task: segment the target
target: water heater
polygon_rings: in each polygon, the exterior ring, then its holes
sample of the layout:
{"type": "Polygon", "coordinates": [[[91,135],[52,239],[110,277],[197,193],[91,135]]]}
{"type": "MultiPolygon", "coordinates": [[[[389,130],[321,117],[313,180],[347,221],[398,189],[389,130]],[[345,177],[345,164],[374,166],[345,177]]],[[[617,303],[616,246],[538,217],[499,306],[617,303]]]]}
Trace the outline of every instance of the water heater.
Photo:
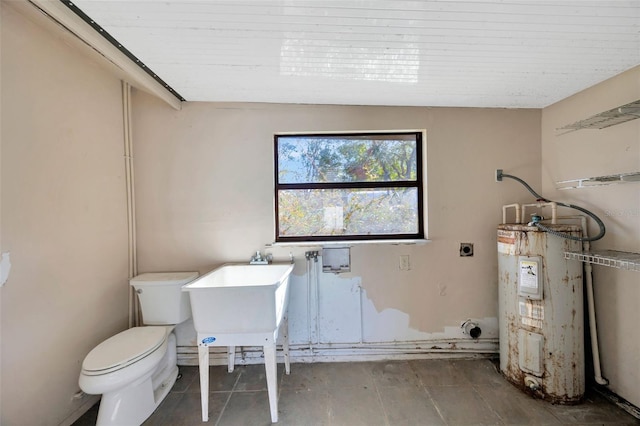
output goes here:
{"type": "MultiPolygon", "coordinates": [[[[497,229],[499,291],[500,368],[505,377],[516,386],[536,396],[555,403],[575,403],[580,401],[585,391],[583,316],[583,267],[579,261],[564,259],[564,251],[581,252],[581,243],[553,235],[536,227],[523,224],[502,224],[497,229]]],[[[581,234],[580,227],[572,225],[546,225],[553,230],[577,237],[581,234]]]]}

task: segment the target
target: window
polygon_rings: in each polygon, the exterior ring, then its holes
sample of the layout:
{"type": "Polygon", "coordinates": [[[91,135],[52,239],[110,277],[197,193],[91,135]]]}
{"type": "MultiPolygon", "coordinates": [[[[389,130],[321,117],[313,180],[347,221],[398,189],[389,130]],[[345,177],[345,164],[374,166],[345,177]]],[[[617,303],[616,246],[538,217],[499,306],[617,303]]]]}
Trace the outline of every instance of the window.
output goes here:
{"type": "Polygon", "coordinates": [[[422,132],[406,132],[347,133],[343,134],[275,134],[275,183],[276,242],[351,240],[412,239],[424,239],[423,198],[422,132]]]}

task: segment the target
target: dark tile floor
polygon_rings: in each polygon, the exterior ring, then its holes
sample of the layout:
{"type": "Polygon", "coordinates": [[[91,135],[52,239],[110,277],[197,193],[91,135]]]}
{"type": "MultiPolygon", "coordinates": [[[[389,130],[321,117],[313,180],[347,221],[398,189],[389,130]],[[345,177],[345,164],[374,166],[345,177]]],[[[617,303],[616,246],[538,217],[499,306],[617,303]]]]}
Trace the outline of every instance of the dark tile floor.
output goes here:
{"type": "MultiPolygon", "coordinates": [[[[588,392],[583,404],[572,406],[554,405],[530,398],[505,381],[491,361],[483,360],[424,360],[341,363],[291,364],[291,375],[285,375],[279,364],[279,425],[394,425],[640,425],[640,421],[593,392],[588,392]]],[[[264,369],[263,365],[237,366],[233,373],[226,373],[226,366],[210,367],[209,425],[271,425],[264,369]]],[[[168,396],[144,425],[181,426],[201,426],[200,391],[197,367],[181,367],[182,378],[178,380],[168,396]]],[[[97,414],[97,405],[74,424],[77,426],[94,425],[97,414]]]]}

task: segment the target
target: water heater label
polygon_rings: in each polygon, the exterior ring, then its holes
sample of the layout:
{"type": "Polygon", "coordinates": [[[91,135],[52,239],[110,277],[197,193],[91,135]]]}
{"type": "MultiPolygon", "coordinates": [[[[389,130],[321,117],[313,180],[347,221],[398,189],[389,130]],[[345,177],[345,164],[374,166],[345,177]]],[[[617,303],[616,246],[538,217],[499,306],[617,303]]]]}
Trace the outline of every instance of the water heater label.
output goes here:
{"type": "Polygon", "coordinates": [[[497,238],[498,252],[499,253],[510,255],[515,255],[515,246],[516,236],[514,231],[498,230],[497,238]]]}
{"type": "Polygon", "coordinates": [[[542,259],[538,256],[520,256],[518,263],[518,295],[535,300],[541,300],[543,297],[542,274],[542,259]]]}
{"type": "Polygon", "coordinates": [[[520,285],[523,287],[526,287],[534,289],[538,289],[538,262],[534,261],[528,261],[522,260],[520,263],[520,273],[521,281],[520,285]]]}
{"type": "Polygon", "coordinates": [[[521,319],[521,324],[537,328],[542,328],[542,323],[544,319],[544,308],[541,302],[534,301],[530,300],[519,300],[519,312],[521,319]]]}

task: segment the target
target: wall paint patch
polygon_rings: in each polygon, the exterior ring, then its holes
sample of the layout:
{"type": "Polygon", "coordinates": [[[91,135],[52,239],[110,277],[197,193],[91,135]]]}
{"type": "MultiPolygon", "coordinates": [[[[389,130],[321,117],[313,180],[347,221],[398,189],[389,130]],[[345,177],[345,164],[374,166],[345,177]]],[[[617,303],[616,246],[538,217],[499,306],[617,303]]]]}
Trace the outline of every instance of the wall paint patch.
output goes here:
{"type": "MultiPolygon", "coordinates": [[[[387,308],[381,311],[377,311],[372,301],[367,296],[366,290],[362,288],[362,314],[363,342],[368,343],[398,341],[435,341],[451,339],[467,338],[458,324],[454,326],[445,326],[442,332],[423,332],[410,327],[410,316],[406,313],[397,309],[387,308]]],[[[482,326],[482,339],[498,339],[498,319],[493,316],[476,320],[482,326]]]]}
{"type": "Polygon", "coordinates": [[[4,286],[4,285],[8,279],[11,268],[10,255],[9,251],[2,254],[0,265],[0,287],[4,286]]]}

